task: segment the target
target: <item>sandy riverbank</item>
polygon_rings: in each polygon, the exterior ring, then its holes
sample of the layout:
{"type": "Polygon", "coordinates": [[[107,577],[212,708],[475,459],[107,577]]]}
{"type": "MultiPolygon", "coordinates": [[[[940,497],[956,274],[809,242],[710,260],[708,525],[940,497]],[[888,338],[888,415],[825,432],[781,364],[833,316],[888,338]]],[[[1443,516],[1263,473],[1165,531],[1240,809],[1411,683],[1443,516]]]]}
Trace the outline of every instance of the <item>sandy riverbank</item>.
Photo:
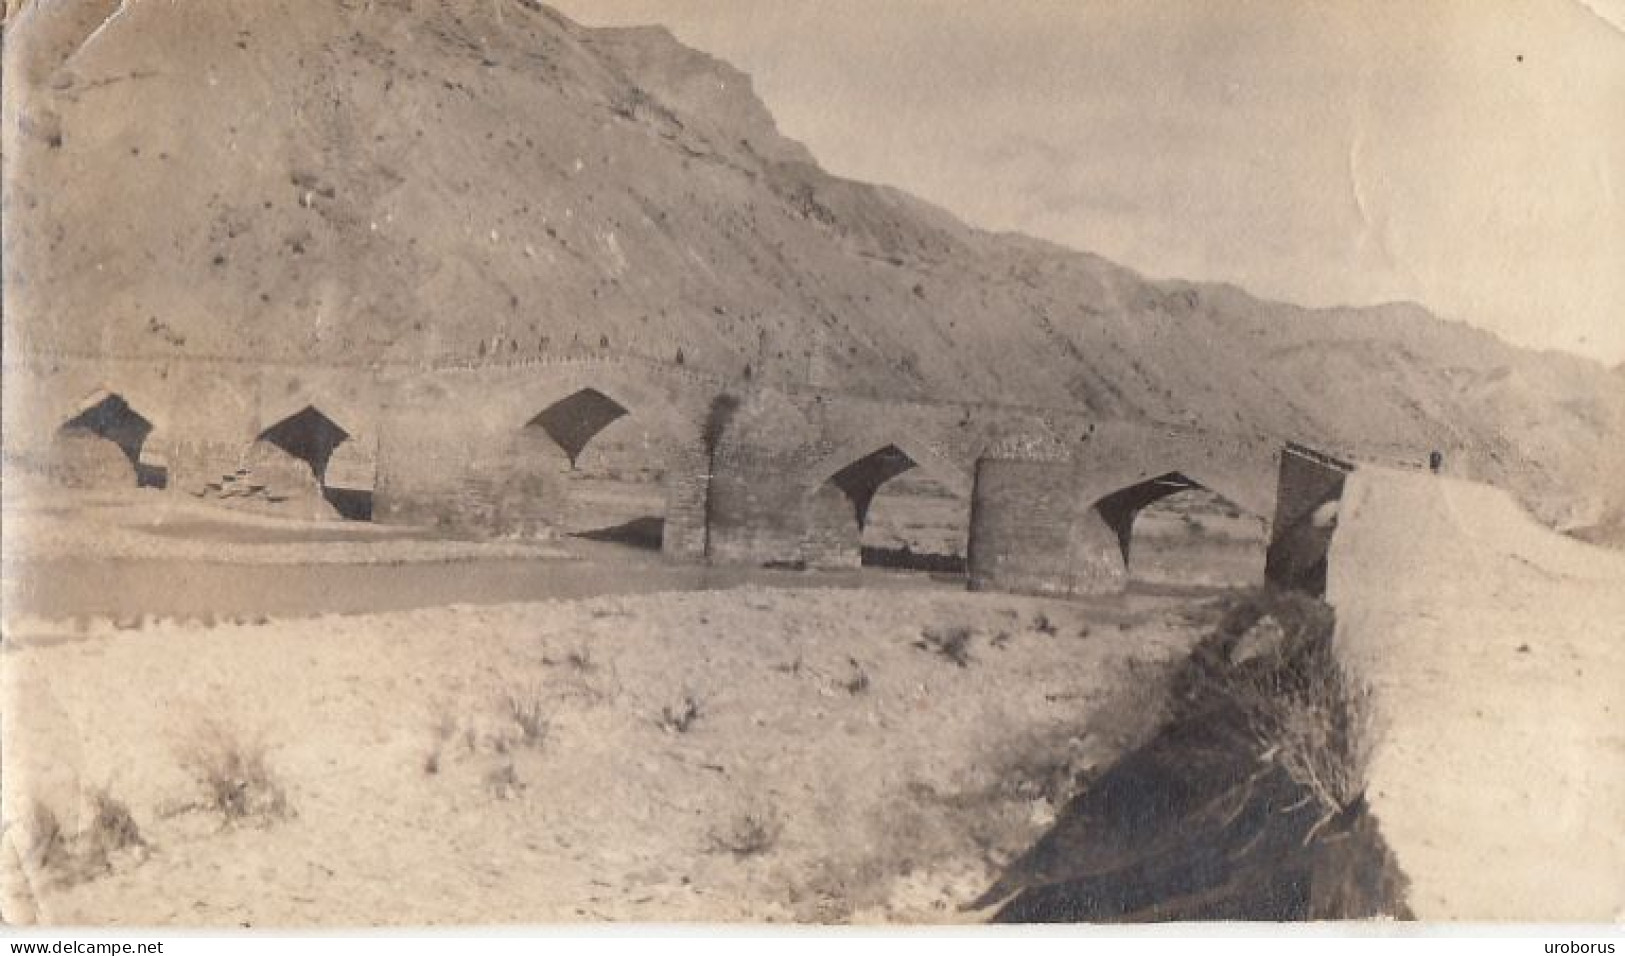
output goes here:
{"type": "Polygon", "coordinates": [[[776,920],[953,921],[975,916],[956,912],[1045,827],[1074,774],[1105,763],[1147,730],[1157,711],[1158,669],[1195,639],[1187,603],[1142,598],[1095,606],[965,593],[741,590],[335,617],[210,627],[169,624],[64,642],[13,640],[5,652],[5,803],[9,825],[7,918],[58,923],[265,925],[633,920],[776,920]],[[200,795],[183,765],[211,724],[249,750],[258,742],[293,814],[265,825],[224,825],[218,813],[177,810],[200,795]],[[52,808],[69,834],[86,827],[85,796],[98,786],[129,806],[150,849],[113,853],[110,871],[72,882],[36,866],[23,819],[35,801],[52,808]],[[507,703],[510,696],[544,715],[545,739],[527,742],[507,703]]]}

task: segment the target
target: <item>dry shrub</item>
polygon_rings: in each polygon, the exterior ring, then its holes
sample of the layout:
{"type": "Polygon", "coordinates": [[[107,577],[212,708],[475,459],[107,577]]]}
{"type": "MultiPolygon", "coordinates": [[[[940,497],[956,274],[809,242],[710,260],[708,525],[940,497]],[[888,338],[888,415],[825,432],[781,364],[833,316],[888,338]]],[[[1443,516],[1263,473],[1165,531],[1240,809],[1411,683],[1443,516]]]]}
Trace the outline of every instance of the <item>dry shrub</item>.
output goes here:
{"type": "Polygon", "coordinates": [[[487,772],[484,779],[484,785],[488,793],[497,800],[509,800],[517,798],[524,791],[524,784],[519,777],[516,768],[511,760],[498,765],[487,772]]]}
{"type": "Polygon", "coordinates": [[[458,749],[452,742],[461,739],[462,749],[469,756],[485,753],[507,756],[520,747],[541,750],[548,740],[552,729],[550,714],[539,687],[526,690],[514,689],[494,692],[484,708],[485,712],[494,712],[495,720],[488,719],[485,713],[474,714],[462,719],[452,716],[449,710],[440,710],[431,729],[432,739],[420,767],[425,775],[438,775],[457,755],[458,749]]]}
{"type": "Polygon", "coordinates": [[[868,690],[872,684],[870,676],[861,663],[855,658],[848,657],[848,663],[851,670],[851,675],[840,683],[841,688],[851,695],[856,696],[868,690]]]}
{"type": "Polygon", "coordinates": [[[444,758],[444,752],[447,745],[457,734],[460,727],[459,721],[447,710],[442,709],[438,713],[432,728],[433,741],[429,750],[426,754],[422,766],[423,772],[427,775],[435,775],[440,772],[444,758]]]}
{"type": "Polygon", "coordinates": [[[93,789],[88,792],[89,818],[85,829],[77,834],[68,834],[54,810],[40,800],[33,800],[24,827],[27,837],[27,865],[33,871],[61,885],[71,885],[93,879],[113,870],[114,854],[124,850],[143,849],[148,846],[127,805],[104,789],[93,789]]]}
{"type": "Polygon", "coordinates": [[[669,733],[683,734],[692,729],[703,713],[700,701],[693,695],[687,695],[676,705],[664,705],[657,723],[660,728],[669,733]]]}
{"type": "Polygon", "coordinates": [[[510,691],[503,696],[501,709],[519,730],[519,740],[523,745],[536,749],[543,747],[548,737],[551,727],[550,719],[539,692],[510,691]]]}
{"type": "Polygon", "coordinates": [[[584,673],[589,673],[595,670],[596,665],[589,649],[584,648],[570,650],[566,656],[566,663],[577,672],[584,673]]]}
{"type": "Polygon", "coordinates": [[[127,804],[115,797],[105,788],[91,790],[89,797],[91,813],[90,828],[87,835],[92,845],[104,852],[109,852],[146,846],[146,842],[127,804]]]}
{"type": "Polygon", "coordinates": [[[31,801],[25,826],[28,840],[28,859],[34,870],[41,871],[61,870],[66,867],[72,858],[67,836],[55,811],[42,801],[36,799],[31,801]]]}
{"type": "Polygon", "coordinates": [[[1329,817],[1351,808],[1363,795],[1377,737],[1371,689],[1357,681],[1336,661],[1310,675],[1302,694],[1258,710],[1253,725],[1256,736],[1272,745],[1266,756],[1272,756],[1298,784],[1308,790],[1329,817]]]}
{"type": "Polygon", "coordinates": [[[1321,806],[1327,820],[1354,805],[1363,794],[1373,749],[1379,736],[1371,690],[1343,666],[1333,651],[1334,616],[1329,606],[1304,594],[1266,590],[1243,594],[1226,612],[1212,635],[1201,643],[1174,683],[1175,716],[1225,728],[1262,761],[1276,763],[1321,806]]]}
{"type": "Polygon", "coordinates": [[[947,628],[927,628],[922,632],[919,640],[914,642],[913,647],[931,652],[963,668],[967,667],[972,660],[969,650],[974,631],[961,625],[947,628]]]}
{"type": "Polygon", "coordinates": [[[75,841],[78,851],[75,856],[70,880],[86,880],[111,871],[114,867],[114,854],[128,850],[143,850],[147,845],[127,805],[104,789],[93,789],[88,794],[90,814],[88,826],[75,841]]]}
{"type": "Polygon", "coordinates": [[[201,725],[179,760],[200,790],[199,808],[220,814],[226,823],[267,823],[287,817],[292,811],[284,788],[274,775],[266,758],[264,745],[256,741],[245,741],[221,724],[209,720],[201,725]]]}
{"type": "Polygon", "coordinates": [[[727,852],[739,858],[761,855],[771,850],[777,843],[783,829],[782,820],[770,809],[755,809],[738,813],[731,817],[725,826],[711,833],[712,849],[717,852],[727,852]]]}

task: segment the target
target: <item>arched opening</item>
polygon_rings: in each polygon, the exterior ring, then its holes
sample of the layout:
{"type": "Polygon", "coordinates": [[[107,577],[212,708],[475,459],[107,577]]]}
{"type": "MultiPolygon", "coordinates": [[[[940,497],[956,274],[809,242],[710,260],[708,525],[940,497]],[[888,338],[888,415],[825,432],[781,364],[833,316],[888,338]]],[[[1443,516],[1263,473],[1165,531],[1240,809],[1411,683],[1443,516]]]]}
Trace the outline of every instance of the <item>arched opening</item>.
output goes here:
{"type": "Polygon", "coordinates": [[[918,462],[896,444],[888,444],[846,465],[823,482],[810,499],[807,549],[810,564],[833,567],[865,566],[940,573],[964,573],[965,506],[949,489],[919,466],[918,462]]]}
{"type": "Polygon", "coordinates": [[[966,543],[969,531],[969,502],[963,495],[927,471],[919,468],[881,485],[872,496],[867,516],[861,530],[861,561],[863,566],[954,575],[964,574],[966,570],[966,543]]]}
{"type": "Polygon", "coordinates": [[[154,428],[150,420],[135,411],[123,397],[115,393],[99,393],[99,399],[83,408],[58,428],[56,457],[59,474],[65,484],[83,487],[164,487],[166,476],[163,469],[143,464],[142,451],[154,428]]]}
{"type": "Polygon", "coordinates": [[[341,446],[352,439],[350,433],[318,408],[308,405],[263,430],[252,445],[247,462],[227,484],[220,497],[250,499],[282,511],[316,517],[337,517],[353,520],[370,520],[372,490],[355,486],[356,480],[334,481],[332,465],[341,446]]]}
{"type": "Polygon", "coordinates": [[[1220,493],[1176,470],[1106,495],[1096,503],[1095,510],[1115,535],[1129,584],[1156,587],[1235,587],[1255,585],[1263,582],[1267,539],[1265,518],[1250,514],[1220,493]]]}
{"type": "Polygon", "coordinates": [[[564,492],[559,500],[544,507],[541,521],[576,537],[648,551],[660,551],[663,542],[665,513],[664,474],[653,440],[627,406],[595,388],[585,387],[551,404],[527,422],[521,436],[521,469],[557,472],[564,492]]]}
{"type": "Polygon", "coordinates": [[[572,470],[576,467],[581,454],[591,440],[616,420],[629,414],[627,408],[590,386],[552,404],[528,422],[527,426],[541,429],[566,455],[572,470]]]}
{"type": "Polygon", "coordinates": [[[318,484],[325,481],[328,464],[338,446],[351,437],[342,427],[313,406],[307,406],[301,410],[285,418],[263,431],[258,438],[259,442],[270,444],[292,457],[305,462],[318,484]]]}
{"type": "Polygon", "coordinates": [[[880,487],[891,480],[917,467],[917,462],[895,445],[889,444],[840,469],[828,481],[845,495],[852,506],[854,519],[860,529],[867,524],[871,504],[880,487]]]}

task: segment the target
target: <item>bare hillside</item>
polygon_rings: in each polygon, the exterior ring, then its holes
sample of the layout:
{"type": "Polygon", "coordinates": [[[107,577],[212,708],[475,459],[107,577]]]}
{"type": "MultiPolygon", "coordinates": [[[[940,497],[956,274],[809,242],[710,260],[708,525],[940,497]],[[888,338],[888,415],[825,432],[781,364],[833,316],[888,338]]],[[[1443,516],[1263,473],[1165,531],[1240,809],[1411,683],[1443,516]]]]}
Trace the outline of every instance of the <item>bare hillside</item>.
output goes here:
{"type": "Polygon", "coordinates": [[[1234,287],[1149,280],[1097,257],[1017,236],[985,234],[907,195],[826,175],[803,147],[781,136],[744,74],[653,29],[587,30],[538,5],[417,0],[69,0],[14,5],[7,24],[6,348],[255,356],[345,362],[543,354],[583,348],[629,351],[757,381],[801,381],[888,395],[928,395],[1058,405],[1348,446],[1475,447],[1497,480],[1565,527],[1598,524],[1625,494],[1625,380],[1595,362],[1521,350],[1410,305],[1315,311],[1259,300],[1234,287]]]}

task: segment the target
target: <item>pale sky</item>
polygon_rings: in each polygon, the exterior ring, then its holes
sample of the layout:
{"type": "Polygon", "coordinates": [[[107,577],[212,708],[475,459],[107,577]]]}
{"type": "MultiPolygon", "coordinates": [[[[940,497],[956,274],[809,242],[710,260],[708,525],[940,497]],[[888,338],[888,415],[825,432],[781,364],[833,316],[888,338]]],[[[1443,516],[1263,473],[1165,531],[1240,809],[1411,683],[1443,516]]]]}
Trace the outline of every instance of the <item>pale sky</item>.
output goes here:
{"type": "Polygon", "coordinates": [[[1020,231],[1098,253],[1152,276],[1231,281],[1263,295],[1311,305],[1412,300],[1525,345],[1579,352],[1612,364],[1625,360],[1625,0],[1266,0],[556,0],[554,5],[579,22],[595,24],[663,23],[683,40],[745,69],[786,134],[805,143],[832,173],[905,188],[983,227],[1020,231]]]}

